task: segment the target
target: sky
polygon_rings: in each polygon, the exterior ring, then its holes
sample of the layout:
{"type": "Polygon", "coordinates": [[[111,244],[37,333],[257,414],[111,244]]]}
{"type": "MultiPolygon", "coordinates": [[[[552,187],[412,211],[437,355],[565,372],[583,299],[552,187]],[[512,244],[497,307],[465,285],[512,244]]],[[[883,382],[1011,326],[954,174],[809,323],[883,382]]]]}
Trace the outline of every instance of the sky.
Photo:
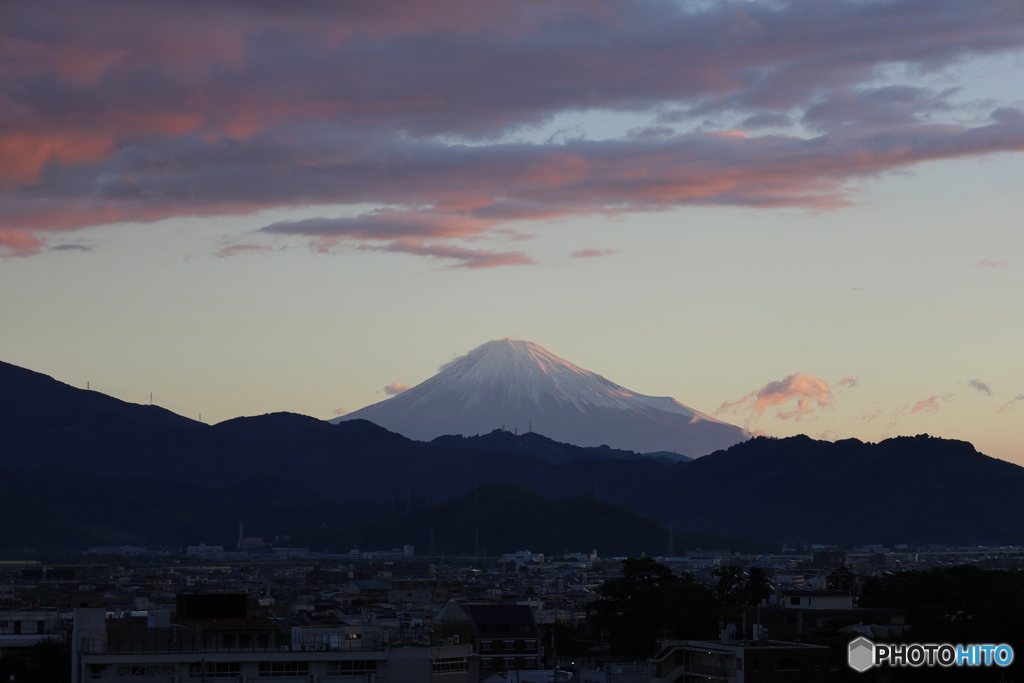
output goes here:
{"type": "Polygon", "coordinates": [[[970,441],[987,454],[1024,465],[1024,4],[1018,0],[701,0],[400,0],[352,1],[169,0],[160,3],[15,0],[0,4],[0,359],[128,400],[155,403],[206,422],[283,410],[328,418],[374,403],[432,376],[440,365],[488,340],[508,336],[524,339],[642,394],[668,396],[756,433],[869,440],[921,433],[970,441]]]}

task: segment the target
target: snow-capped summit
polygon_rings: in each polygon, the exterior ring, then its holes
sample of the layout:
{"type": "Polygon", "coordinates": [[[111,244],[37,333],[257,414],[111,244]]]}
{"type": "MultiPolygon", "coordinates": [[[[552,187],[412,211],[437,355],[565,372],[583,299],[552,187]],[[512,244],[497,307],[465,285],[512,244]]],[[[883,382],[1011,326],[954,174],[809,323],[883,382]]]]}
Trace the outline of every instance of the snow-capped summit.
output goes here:
{"type": "Polygon", "coordinates": [[[569,362],[531,342],[504,338],[486,343],[442,367],[436,375],[401,394],[331,421],[363,418],[414,439],[429,440],[444,434],[480,434],[501,427],[533,430],[555,440],[582,446],[608,446],[641,452],[672,451],[695,458],[747,439],[745,431],[688,407],[670,397],[655,397],[639,394],[569,362]]]}

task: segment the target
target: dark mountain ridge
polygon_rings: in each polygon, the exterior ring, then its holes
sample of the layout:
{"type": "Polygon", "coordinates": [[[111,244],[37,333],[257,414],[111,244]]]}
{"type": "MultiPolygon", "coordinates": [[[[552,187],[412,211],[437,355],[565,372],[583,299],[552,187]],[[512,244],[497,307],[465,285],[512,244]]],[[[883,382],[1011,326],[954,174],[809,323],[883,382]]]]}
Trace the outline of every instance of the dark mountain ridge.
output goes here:
{"type": "Polygon", "coordinates": [[[672,464],[676,462],[689,462],[693,458],[669,452],[662,452],[643,454],[633,451],[611,448],[606,445],[595,447],[582,447],[556,441],[538,433],[530,431],[520,434],[504,429],[498,428],[487,434],[471,436],[453,435],[444,435],[431,440],[430,443],[451,448],[463,448],[468,447],[522,454],[527,453],[537,455],[549,462],[558,464],[579,458],[586,458],[632,460],[640,458],[652,458],[664,464],[672,464]]]}
{"type": "MultiPolygon", "coordinates": [[[[98,393],[74,389],[40,374],[0,363],[0,469],[35,472],[52,477],[84,476],[188,482],[224,489],[258,475],[297,485],[333,501],[387,501],[417,498],[444,501],[464,496],[476,487],[491,482],[511,482],[554,500],[588,494],[681,530],[768,541],[795,540],[826,543],[909,542],[1024,544],[1024,521],[1018,509],[1024,494],[1024,467],[985,456],[968,443],[927,437],[900,437],[873,444],[850,439],[833,443],[802,436],[785,439],[756,438],[690,462],[667,465],[653,458],[575,458],[554,464],[526,450],[523,434],[505,449],[484,437],[448,439],[463,445],[416,442],[360,419],[333,425],[308,417],[284,413],[235,419],[210,427],[155,407],[124,403],[98,393]]],[[[568,455],[581,451],[538,435],[529,438],[568,455]]]]}

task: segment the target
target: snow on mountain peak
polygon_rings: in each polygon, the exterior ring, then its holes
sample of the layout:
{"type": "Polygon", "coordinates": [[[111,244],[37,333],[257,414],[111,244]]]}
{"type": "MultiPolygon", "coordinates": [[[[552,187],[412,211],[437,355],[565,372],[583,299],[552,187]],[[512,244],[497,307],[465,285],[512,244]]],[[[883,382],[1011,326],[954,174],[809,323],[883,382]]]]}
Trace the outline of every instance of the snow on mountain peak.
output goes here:
{"type": "Polygon", "coordinates": [[[447,403],[455,400],[463,411],[496,396],[506,403],[527,400],[539,406],[548,397],[561,404],[569,404],[582,411],[595,407],[634,410],[652,408],[682,415],[697,420],[718,421],[669,397],[655,397],[639,394],[557,356],[535,343],[506,337],[489,341],[442,366],[437,374],[388,402],[407,409],[444,399],[447,403]]]}
{"type": "Polygon", "coordinates": [[[433,377],[395,396],[331,421],[363,418],[414,439],[428,440],[444,434],[480,434],[505,425],[525,428],[531,424],[547,437],[582,446],[608,445],[642,452],[675,451],[693,458],[744,440],[748,436],[740,429],[688,407],[670,397],[658,397],[642,395],[556,356],[534,342],[508,338],[489,341],[442,366],[433,377]]]}

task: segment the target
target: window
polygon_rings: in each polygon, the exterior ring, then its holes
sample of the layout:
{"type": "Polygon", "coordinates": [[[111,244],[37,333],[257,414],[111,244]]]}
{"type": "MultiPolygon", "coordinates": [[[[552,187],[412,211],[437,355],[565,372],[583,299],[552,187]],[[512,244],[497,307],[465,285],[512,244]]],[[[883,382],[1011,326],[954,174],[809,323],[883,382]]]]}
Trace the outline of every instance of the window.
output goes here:
{"type": "Polygon", "coordinates": [[[331,661],[327,662],[327,676],[343,676],[364,675],[368,673],[374,673],[377,669],[377,662],[373,660],[349,660],[345,661],[331,661]]]}
{"type": "Polygon", "coordinates": [[[796,596],[790,598],[790,604],[793,605],[800,605],[800,597],[796,596]]]}
{"type": "Polygon", "coordinates": [[[37,621],[36,626],[37,626],[36,633],[39,634],[46,634],[46,621],[37,621]]]}
{"type": "Polygon", "coordinates": [[[257,635],[257,647],[260,649],[267,649],[269,646],[269,637],[267,633],[261,633],[257,635]]]}
{"type": "Polygon", "coordinates": [[[515,650],[515,640],[503,640],[503,648],[505,652],[510,652],[515,650]]]}
{"type": "Polygon", "coordinates": [[[89,666],[89,671],[88,680],[104,680],[106,677],[106,665],[101,665],[93,664],[89,666]]]}
{"type": "Polygon", "coordinates": [[[285,662],[263,662],[259,663],[259,677],[295,677],[307,675],[309,671],[309,662],[304,662],[289,661],[285,662]]]}
{"type": "Polygon", "coordinates": [[[492,641],[488,640],[482,640],[479,642],[480,648],[480,653],[487,652],[491,652],[493,648],[492,641]]]}
{"type": "Polygon", "coordinates": [[[454,657],[452,658],[442,658],[434,659],[432,663],[434,674],[440,673],[463,672],[468,670],[468,661],[466,657],[454,657]]]}
{"type": "Polygon", "coordinates": [[[742,671],[743,669],[743,658],[737,656],[736,661],[736,670],[738,671],[742,671]]]}
{"type": "Polygon", "coordinates": [[[241,667],[240,663],[234,662],[218,662],[218,663],[206,662],[204,672],[203,663],[193,663],[189,665],[189,678],[228,678],[233,677],[237,678],[241,673],[241,667]]]}
{"type": "Polygon", "coordinates": [[[226,649],[231,649],[235,647],[235,634],[231,633],[224,633],[221,638],[222,643],[222,647],[226,649]]]}
{"type": "Polygon", "coordinates": [[[537,648],[537,640],[526,640],[525,643],[526,650],[529,652],[536,652],[537,648]]]}
{"type": "Polygon", "coordinates": [[[513,668],[514,666],[514,658],[504,658],[504,665],[506,669],[513,668]]]}
{"type": "Polygon", "coordinates": [[[487,669],[493,667],[493,662],[492,658],[481,658],[481,667],[487,669]]]}
{"type": "Polygon", "coordinates": [[[537,669],[537,659],[532,657],[528,657],[525,661],[525,669],[537,669]]]}
{"type": "Polygon", "coordinates": [[[754,657],[751,661],[751,669],[754,671],[758,671],[760,670],[759,665],[759,659],[754,657]]]}
{"type": "Polygon", "coordinates": [[[247,633],[243,633],[238,635],[239,647],[241,649],[248,649],[251,647],[252,639],[251,635],[247,633]]]}
{"type": "MultiPolygon", "coordinates": [[[[119,677],[133,677],[170,676],[174,674],[174,665],[130,665],[117,665],[115,674],[119,677]]],[[[94,680],[103,678],[103,673],[105,669],[105,665],[91,665],[90,670],[90,679],[94,680]],[[94,676],[95,669],[99,669],[100,676],[94,676]]]]}

